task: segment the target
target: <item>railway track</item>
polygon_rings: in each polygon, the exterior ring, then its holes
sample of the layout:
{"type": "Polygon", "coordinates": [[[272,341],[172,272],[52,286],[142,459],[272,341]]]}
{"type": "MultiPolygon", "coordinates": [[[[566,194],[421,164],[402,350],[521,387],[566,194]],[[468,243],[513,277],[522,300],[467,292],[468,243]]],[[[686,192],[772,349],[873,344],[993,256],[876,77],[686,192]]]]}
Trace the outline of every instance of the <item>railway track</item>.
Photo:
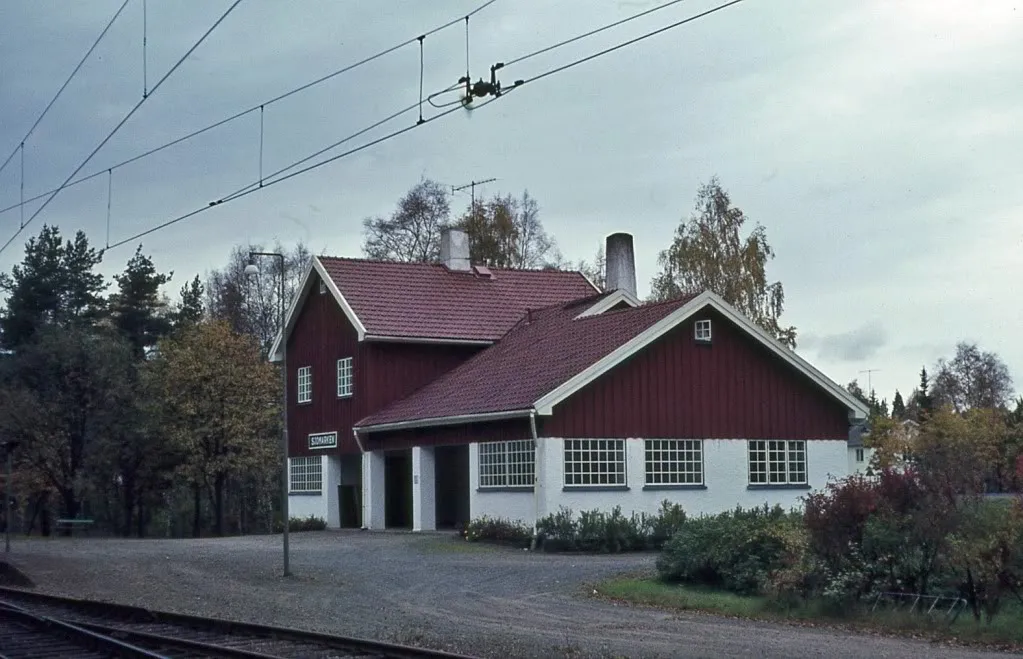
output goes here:
{"type": "Polygon", "coordinates": [[[178,659],[197,657],[267,659],[295,658],[308,659],[471,659],[464,656],[433,650],[286,628],[157,611],[136,607],[47,595],[15,588],[0,587],[0,659],[44,659],[68,657],[94,659],[113,657],[168,658],[178,659]]]}

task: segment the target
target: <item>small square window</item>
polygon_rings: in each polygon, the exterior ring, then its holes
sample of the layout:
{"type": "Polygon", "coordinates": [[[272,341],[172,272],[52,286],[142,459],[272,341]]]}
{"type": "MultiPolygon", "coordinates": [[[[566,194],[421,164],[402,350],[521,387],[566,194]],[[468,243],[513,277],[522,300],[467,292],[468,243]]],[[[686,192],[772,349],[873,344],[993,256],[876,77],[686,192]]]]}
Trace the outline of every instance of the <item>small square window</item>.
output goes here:
{"type": "Polygon", "coordinates": [[[327,288],[326,284],[324,280],[320,279],[319,282],[319,294],[324,294],[327,292],[327,288]]]}
{"type": "Polygon", "coordinates": [[[299,367],[297,374],[297,403],[307,403],[312,401],[312,379],[311,366],[299,367]]]}
{"type": "Polygon", "coordinates": [[[710,343],[712,338],[712,329],[711,320],[698,320],[695,324],[695,332],[694,336],[696,341],[710,343]]]}

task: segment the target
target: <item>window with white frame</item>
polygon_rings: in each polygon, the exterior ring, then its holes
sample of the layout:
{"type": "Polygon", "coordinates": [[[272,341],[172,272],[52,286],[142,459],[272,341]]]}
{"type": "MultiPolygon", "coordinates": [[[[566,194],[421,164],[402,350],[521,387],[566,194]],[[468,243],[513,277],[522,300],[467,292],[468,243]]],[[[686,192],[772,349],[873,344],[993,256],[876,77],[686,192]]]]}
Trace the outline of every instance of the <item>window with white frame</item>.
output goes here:
{"type": "Polygon", "coordinates": [[[481,443],[479,447],[479,488],[533,487],[535,477],[535,441],[530,439],[481,443]]]}
{"type": "Polygon", "coordinates": [[[861,463],[864,462],[864,448],[857,448],[855,451],[855,458],[857,463],[861,463]]]}
{"type": "Polygon", "coordinates": [[[312,457],[295,457],[289,459],[289,492],[296,493],[322,493],[322,463],[320,455],[312,457]]]}
{"type": "Polygon", "coordinates": [[[337,393],[338,397],[347,397],[353,394],[353,357],[347,357],[337,360],[337,393]]]}
{"type": "Polygon", "coordinates": [[[788,484],[807,485],[806,442],[801,440],[749,440],[749,484],[777,485],[788,484]]]}
{"type": "Polygon", "coordinates": [[[707,319],[703,320],[699,320],[695,322],[694,336],[696,341],[705,342],[710,342],[712,337],[712,327],[711,320],[707,319]]]}
{"type": "Polygon", "coordinates": [[[325,281],[321,279],[319,281],[319,286],[318,290],[320,295],[326,294],[327,290],[327,286],[325,281]]]}
{"type": "Polygon", "coordinates": [[[646,439],[645,444],[645,481],[647,485],[703,485],[703,469],[702,440],[656,439],[646,439]]]}
{"type": "Polygon", "coordinates": [[[298,403],[307,403],[312,401],[312,366],[299,367],[297,374],[297,399],[298,403]]]}
{"type": "Polygon", "coordinates": [[[626,486],[625,440],[620,439],[565,439],[564,444],[564,481],[566,486],[626,486]]]}

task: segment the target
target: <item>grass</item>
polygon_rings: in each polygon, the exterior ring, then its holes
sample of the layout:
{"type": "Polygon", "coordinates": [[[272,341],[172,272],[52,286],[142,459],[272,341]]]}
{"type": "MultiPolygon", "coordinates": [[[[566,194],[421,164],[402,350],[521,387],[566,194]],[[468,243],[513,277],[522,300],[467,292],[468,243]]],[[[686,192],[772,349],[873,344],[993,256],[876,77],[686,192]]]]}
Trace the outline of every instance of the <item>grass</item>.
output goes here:
{"type": "Polygon", "coordinates": [[[469,542],[458,536],[451,537],[427,537],[419,544],[419,548],[425,553],[434,554],[475,554],[492,553],[501,549],[499,546],[485,543],[469,542]]]}
{"type": "Polygon", "coordinates": [[[916,614],[893,612],[871,614],[866,606],[862,611],[845,611],[841,616],[828,611],[822,602],[811,602],[799,607],[784,609],[759,596],[743,596],[728,592],[704,587],[663,583],[651,577],[621,577],[603,582],[595,587],[598,595],[615,600],[675,610],[698,611],[734,617],[800,624],[813,623],[880,632],[1012,649],[1023,649],[1023,606],[1017,600],[1005,601],[1002,612],[990,623],[975,621],[970,611],[964,611],[951,625],[916,614]]]}

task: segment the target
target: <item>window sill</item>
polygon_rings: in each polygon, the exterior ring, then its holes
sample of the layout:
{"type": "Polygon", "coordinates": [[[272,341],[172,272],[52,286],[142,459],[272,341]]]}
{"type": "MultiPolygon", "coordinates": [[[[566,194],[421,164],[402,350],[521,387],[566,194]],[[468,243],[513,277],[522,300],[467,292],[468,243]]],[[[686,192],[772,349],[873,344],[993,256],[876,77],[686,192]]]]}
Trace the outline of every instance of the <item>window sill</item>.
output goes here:
{"type": "Polygon", "coordinates": [[[574,485],[572,486],[563,486],[562,491],[565,492],[591,492],[614,491],[627,491],[631,488],[627,485],[574,485]]]}
{"type": "Polygon", "coordinates": [[[641,488],[645,491],[656,491],[679,490],[706,490],[707,486],[703,484],[649,484],[641,488]]]}
{"type": "Polygon", "coordinates": [[[809,490],[813,488],[808,484],[749,484],[747,487],[748,490],[809,490]]]}
{"type": "Polygon", "coordinates": [[[340,394],[336,397],[339,399],[349,399],[353,397],[353,394],[349,393],[351,394],[340,394]]]}
{"type": "Polygon", "coordinates": [[[298,400],[297,405],[302,406],[306,405],[310,405],[312,404],[312,400],[308,400],[306,401],[299,401],[298,400]]]}
{"type": "Polygon", "coordinates": [[[477,493],[498,493],[521,492],[533,492],[534,488],[531,486],[507,486],[505,487],[481,487],[477,488],[477,493]]]}
{"type": "Polygon", "coordinates": [[[289,496],[322,496],[322,491],[289,491],[289,496]]]}

